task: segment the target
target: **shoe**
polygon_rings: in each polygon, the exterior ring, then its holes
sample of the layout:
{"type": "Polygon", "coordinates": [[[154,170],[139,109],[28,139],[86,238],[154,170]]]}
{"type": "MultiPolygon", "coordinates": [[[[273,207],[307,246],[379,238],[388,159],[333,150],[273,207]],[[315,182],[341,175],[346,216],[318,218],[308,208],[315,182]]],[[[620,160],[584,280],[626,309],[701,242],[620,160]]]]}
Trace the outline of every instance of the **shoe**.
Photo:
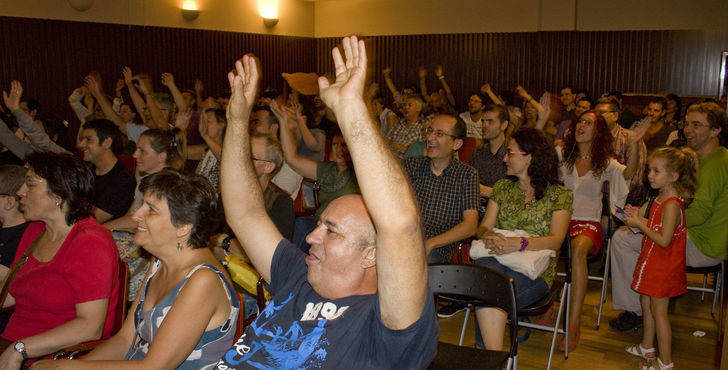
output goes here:
{"type": "Polygon", "coordinates": [[[654,360],[656,355],[656,351],[654,347],[652,348],[644,348],[639,344],[634,344],[624,349],[629,353],[635,356],[640,357],[646,360],[654,360]]]}
{"type": "MultiPolygon", "coordinates": [[[[574,351],[578,343],[580,335],[580,329],[575,327],[569,326],[568,331],[569,332],[568,351],[570,352],[574,351]]],[[[562,340],[560,341],[558,349],[564,353],[566,346],[566,338],[562,338],[562,340]]]]}
{"type": "Polygon", "coordinates": [[[450,303],[440,308],[437,312],[437,318],[447,318],[451,317],[457,313],[466,309],[467,305],[456,303],[450,303]]]}
{"type": "Polygon", "coordinates": [[[609,324],[611,328],[612,328],[623,333],[629,333],[636,332],[643,324],[642,320],[642,316],[639,316],[634,313],[627,311],[621,313],[617,318],[610,320],[609,324]]]}
{"type": "Polygon", "coordinates": [[[538,316],[533,319],[533,323],[543,326],[550,326],[555,316],[555,312],[552,305],[544,314],[538,316]]]}
{"type": "Polygon", "coordinates": [[[667,364],[662,363],[661,359],[658,357],[656,360],[657,364],[656,368],[654,362],[651,361],[646,364],[647,366],[643,365],[643,368],[647,370],[667,370],[674,369],[674,362],[667,364]]]}

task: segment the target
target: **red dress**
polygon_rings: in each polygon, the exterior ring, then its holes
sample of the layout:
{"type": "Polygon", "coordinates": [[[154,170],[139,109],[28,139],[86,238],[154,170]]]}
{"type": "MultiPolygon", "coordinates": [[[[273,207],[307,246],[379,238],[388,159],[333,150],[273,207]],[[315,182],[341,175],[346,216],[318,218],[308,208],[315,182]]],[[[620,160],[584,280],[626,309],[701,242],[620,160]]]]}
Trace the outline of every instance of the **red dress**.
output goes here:
{"type": "Polygon", "coordinates": [[[674,297],[685,293],[687,289],[686,278],[686,231],[683,201],[676,197],[671,197],[660,203],[656,199],[650,213],[648,225],[653,231],[662,232],[662,212],[666,202],[675,201],[679,203],[681,214],[681,220],[673,235],[672,241],[668,247],[663,248],[646,236],[643,237],[641,252],[638,259],[633,276],[632,288],[639,293],[657,298],[674,297]]]}

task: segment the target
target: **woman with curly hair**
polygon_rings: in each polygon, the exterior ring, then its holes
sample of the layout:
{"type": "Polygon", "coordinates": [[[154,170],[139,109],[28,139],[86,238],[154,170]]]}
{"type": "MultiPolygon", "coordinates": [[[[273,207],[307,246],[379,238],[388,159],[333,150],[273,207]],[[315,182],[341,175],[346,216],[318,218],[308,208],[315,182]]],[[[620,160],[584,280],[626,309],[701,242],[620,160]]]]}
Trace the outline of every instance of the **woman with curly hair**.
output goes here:
{"type": "MultiPolygon", "coordinates": [[[[508,177],[495,183],[484,217],[477,234],[487,248],[497,255],[549,249],[558,252],[566,234],[571,213],[573,196],[571,191],[561,185],[558,175],[558,160],[554,149],[540,131],[532,128],[521,128],[508,140],[505,160],[508,177]],[[521,230],[530,236],[505,237],[505,231],[521,230]]],[[[542,298],[548,293],[555,276],[556,258],[552,257],[546,270],[537,278],[533,279],[502,264],[493,257],[477,258],[475,263],[501,272],[514,279],[517,294],[516,299],[518,307],[527,307],[542,298]]],[[[479,307],[475,312],[486,349],[493,350],[501,350],[507,317],[506,313],[496,308],[479,307]]]]}
{"type": "MultiPolygon", "coordinates": [[[[581,114],[576,122],[572,123],[564,141],[564,146],[556,149],[559,156],[561,177],[565,186],[573,192],[574,202],[572,217],[569,226],[569,234],[571,238],[572,278],[572,285],[570,297],[569,351],[573,350],[578,343],[581,311],[587,287],[588,276],[587,257],[588,253],[597,253],[601,247],[603,236],[600,221],[602,210],[602,191],[604,182],[609,181],[610,211],[614,212],[616,207],[623,207],[629,189],[625,174],[633,173],[615,159],[611,133],[602,115],[598,111],[591,110],[581,114]]],[[[564,350],[564,339],[558,348],[564,350]]]]}

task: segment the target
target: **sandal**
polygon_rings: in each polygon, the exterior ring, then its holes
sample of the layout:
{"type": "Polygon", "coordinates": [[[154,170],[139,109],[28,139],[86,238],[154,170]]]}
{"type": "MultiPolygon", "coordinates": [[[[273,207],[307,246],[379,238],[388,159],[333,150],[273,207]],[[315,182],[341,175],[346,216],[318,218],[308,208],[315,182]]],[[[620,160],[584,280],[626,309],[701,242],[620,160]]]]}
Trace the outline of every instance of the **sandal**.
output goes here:
{"type": "MultiPolygon", "coordinates": [[[[569,333],[573,333],[573,335],[570,335],[568,346],[568,351],[571,352],[575,349],[578,343],[580,335],[580,329],[569,325],[568,330],[569,333]]],[[[566,345],[566,338],[562,338],[562,339],[558,347],[559,351],[565,351],[566,345]]]]}
{"type": "Polygon", "coordinates": [[[626,348],[625,351],[635,356],[640,357],[647,360],[651,360],[655,359],[656,355],[656,351],[654,347],[647,349],[642,347],[640,343],[634,344],[626,348]]]}
{"type": "Polygon", "coordinates": [[[662,370],[666,370],[673,369],[674,367],[674,362],[673,362],[669,364],[663,364],[660,358],[658,357],[657,359],[656,357],[657,367],[655,367],[654,363],[651,364],[647,367],[642,367],[649,370],[658,370],[656,369],[662,370]]]}
{"type": "Polygon", "coordinates": [[[551,326],[551,324],[553,320],[555,315],[554,310],[552,305],[551,307],[549,307],[547,311],[541,315],[537,316],[533,319],[533,323],[543,326],[551,326]]]}

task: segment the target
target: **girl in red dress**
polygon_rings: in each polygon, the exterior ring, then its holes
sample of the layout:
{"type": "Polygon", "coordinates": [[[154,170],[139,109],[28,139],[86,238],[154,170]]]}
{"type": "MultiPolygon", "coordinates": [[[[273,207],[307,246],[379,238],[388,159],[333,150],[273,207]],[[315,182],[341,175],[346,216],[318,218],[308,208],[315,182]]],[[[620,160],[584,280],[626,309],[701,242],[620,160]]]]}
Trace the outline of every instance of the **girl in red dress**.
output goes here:
{"type": "Polygon", "coordinates": [[[630,215],[623,220],[628,226],[640,229],[644,235],[642,242],[642,249],[634,273],[632,288],[640,294],[640,301],[643,312],[643,338],[641,343],[630,346],[626,350],[631,354],[644,358],[649,361],[655,358],[654,340],[656,334],[659,350],[657,361],[660,369],[670,369],[674,367],[671,357],[671,330],[667,311],[670,298],[686,292],[685,256],[686,240],[686,229],[684,215],[684,209],[692,199],[696,184],[696,174],[697,154],[688,148],[680,149],[668,147],[664,147],[654,150],[648,160],[648,179],[652,188],[659,189],[658,195],[649,211],[649,219],[637,216],[645,211],[632,206],[625,210],[630,215]]]}

